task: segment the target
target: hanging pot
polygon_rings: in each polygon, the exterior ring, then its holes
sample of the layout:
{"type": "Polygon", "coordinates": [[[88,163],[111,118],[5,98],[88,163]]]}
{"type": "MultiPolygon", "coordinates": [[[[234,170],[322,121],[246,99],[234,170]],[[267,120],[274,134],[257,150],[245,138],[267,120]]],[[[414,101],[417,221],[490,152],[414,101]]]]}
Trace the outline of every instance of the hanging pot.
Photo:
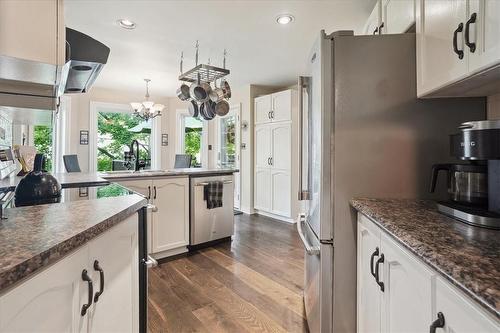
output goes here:
{"type": "Polygon", "coordinates": [[[210,101],[205,102],[205,111],[206,115],[212,119],[215,118],[216,115],[215,110],[216,103],[212,102],[214,101],[208,100],[210,101]]]}
{"type": "Polygon", "coordinates": [[[191,117],[193,117],[197,118],[199,115],[199,108],[197,102],[191,99],[189,102],[188,109],[188,111],[191,117]]]}
{"type": "Polygon", "coordinates": [[[190,99],[190,87],[187,85],[183,83],[177,90],[177,95],[180,100],[185,101],[189,99],[190,99]]]}
{"type": "Polygon", "coordinates": [[[229,83],[226,81],[224,79],[221,85],[221,88],[223,92],[223,97],[227,99],[231,98],[231,89],[229,83]]]}
{"type": "Polygon", "coordinates": [[[189,92],[191,97],[192,98],[197,101],[201,103],[202,103],[208,100],[211,89],[210,85],[208,83],[202,82],[195,82],[191,84],[189,92]]]}
{"type": "Polygon", "coordinates": [[[230,108],[229,104],[226,100],[222,100],[217,103],[216,102],[214,113],[222,117],[228,114],[230,108]]]}
{"type": "Polygon", "coordinates": [[[207,115],[205,109],[205,105],[203,102],[201,105],[200,103],[199,109],[199,113],[202,119],[207,120],[211,120],[207,115]]]}

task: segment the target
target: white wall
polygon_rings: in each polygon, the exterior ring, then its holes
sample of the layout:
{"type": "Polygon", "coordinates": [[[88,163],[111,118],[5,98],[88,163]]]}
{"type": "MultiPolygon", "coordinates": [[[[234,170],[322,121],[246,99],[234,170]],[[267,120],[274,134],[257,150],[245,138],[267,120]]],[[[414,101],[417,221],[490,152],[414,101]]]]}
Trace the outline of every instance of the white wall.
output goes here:
{"type": "Polygon", "coordinates": [[[499,94],[493,95],[488,97],[487,100],[487,109],[488,119],[500,119],[500,92],[499,94]]]}

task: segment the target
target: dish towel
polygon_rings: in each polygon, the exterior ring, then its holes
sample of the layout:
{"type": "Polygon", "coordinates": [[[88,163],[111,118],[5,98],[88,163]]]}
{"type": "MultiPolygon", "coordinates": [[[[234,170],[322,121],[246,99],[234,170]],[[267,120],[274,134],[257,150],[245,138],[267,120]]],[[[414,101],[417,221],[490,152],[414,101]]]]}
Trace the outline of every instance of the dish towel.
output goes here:
{"type": "Polygon", "coordinates": [[[206,185],[204,187],[204,199],[207,204],[207,209],[211,209],[218,208],[223,206],[223,181],[211,181],[206,185]]]}

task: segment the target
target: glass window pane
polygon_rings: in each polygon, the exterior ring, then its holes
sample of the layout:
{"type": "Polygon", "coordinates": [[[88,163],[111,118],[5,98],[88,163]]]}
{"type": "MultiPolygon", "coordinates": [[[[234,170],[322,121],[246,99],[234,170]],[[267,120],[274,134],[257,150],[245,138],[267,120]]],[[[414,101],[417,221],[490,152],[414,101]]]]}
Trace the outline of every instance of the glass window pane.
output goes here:
{"type": "Polygon", "coordinates": [[[184,153],[192,156],[192,167],[201,167],[201,143],[202,139],[203,123],[200,119],[191,117],[184,117],[184,153]]]}
{"type": "Polygon", "coordinates": [[[220,119],[221,128],[220,135],[221,148],[220,155],[220,163],[221,167],[225,167],[230,168],[235,167],[236,163],[235,159],[236,157],[236,145],[235,129],[236,117],[232,116],[220,119]]]}

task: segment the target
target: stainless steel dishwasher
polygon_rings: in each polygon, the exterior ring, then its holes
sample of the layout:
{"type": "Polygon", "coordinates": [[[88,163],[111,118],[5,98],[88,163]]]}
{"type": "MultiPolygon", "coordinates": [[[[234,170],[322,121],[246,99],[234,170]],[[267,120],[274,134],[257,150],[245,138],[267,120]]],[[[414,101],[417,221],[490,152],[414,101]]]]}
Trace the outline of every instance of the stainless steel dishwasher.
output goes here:
{"type": "Polygon", "coordinates": [[[234,233],[234,213],[233,209],[234,203],[234,193],[233,174],[225,175],[197,177],[191,177],[190,210],[190,247],[195,247],[203,243],[212,242],[219,240],[229,240],[234,233]],[[223,203],[222,207],[211,209],[207,209],[207,203],[204,199],[204,186],[211,181],[223,181],[223,195],[222,199],[223,203]]]}

